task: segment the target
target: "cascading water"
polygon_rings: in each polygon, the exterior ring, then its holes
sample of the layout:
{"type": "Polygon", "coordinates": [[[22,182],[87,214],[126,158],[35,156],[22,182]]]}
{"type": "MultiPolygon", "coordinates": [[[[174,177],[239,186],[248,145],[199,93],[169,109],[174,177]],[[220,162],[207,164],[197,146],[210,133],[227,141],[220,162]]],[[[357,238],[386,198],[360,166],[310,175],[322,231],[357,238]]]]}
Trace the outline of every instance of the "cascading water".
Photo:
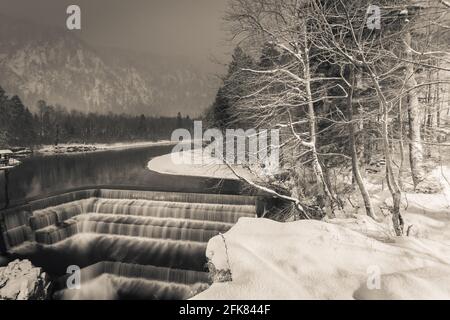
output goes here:
{"type": "Polygon", "coordinates": [[[209,279],[206,267],[205,249],[209,239],[230,229],[239,217],[255,217],[255,201],[253,197],[241,196],[110,190],[88,190],[34,202],[23,208],[3,213],[3,229],[9,252],[16,257],[29,259],[60,280],[56,282],[56,297],[62,299],[182,299],[190,297],[203,290],[208,286],[209,279]],[[66,287],[67,267],[72,265],[81,268],[81,290],[71,290],[66,287]]]}

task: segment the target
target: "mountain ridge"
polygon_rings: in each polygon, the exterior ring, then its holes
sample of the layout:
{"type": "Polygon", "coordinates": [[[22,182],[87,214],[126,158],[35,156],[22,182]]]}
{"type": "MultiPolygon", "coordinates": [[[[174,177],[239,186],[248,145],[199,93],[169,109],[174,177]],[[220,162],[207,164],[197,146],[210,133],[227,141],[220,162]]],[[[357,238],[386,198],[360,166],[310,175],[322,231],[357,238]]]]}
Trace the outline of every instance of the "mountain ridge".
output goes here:
{"type": "Polygon", "coordinates": [[[19,95],[27,106],[34,110],[38,100],[42,99],[53,105],[61,105],[69,109],[85,112],[141,114],[157,116],[173,116],[179,112],[193,116],[199,116],[211,104],[219,82],[199,65],[186,60],[175,61],[147,53],[135,53],[122,49],[118,49],[95,47],[82,40],[69,31],[54,27],[38,25],[33,23],[0,16],[0,84],[8,93],[19,95]]]}

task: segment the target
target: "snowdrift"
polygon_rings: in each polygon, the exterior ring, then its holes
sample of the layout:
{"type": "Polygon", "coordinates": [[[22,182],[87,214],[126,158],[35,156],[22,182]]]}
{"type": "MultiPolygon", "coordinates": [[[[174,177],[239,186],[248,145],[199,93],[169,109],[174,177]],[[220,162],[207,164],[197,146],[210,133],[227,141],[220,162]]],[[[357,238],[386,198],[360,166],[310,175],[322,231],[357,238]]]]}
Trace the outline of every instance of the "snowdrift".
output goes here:
{"type": "Polygon", "coordinates": [[[385,238],[381,241],[345,227],[320,221],[299,221],[287,223],[280,223],[264,219],[241,218],[233,228],[222,236],[217,236],[211,239],[207,248],[207,256],[217,270],[231,270],[232,281],[213,284],[209,289],[198,295],[193,299],[434,299],[450,299],[450,245],[432,240],[411,237],[393,238],[385,238]]]}

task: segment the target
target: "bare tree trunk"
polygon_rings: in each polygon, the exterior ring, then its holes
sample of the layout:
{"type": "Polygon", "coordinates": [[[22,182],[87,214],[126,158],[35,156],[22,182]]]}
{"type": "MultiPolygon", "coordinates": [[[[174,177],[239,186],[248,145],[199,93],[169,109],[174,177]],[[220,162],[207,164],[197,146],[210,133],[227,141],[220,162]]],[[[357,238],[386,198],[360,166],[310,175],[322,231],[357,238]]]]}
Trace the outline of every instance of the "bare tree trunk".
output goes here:
{"type": "MultiPolygon", "coordinates": [[[[440,90],[440,86],[438,83],[436,91],[436,127],[439,128],[441,124],[441,97],[440,90]]],[[[440,74],[438,70],[437,75],[437,81],[441,80],[440,79],[440,74]]]]}
{"type": "Polygon", "coordinates": [[[355,134],[355,130],[353,122],[353,88],[355,84],[353,66],[350,72],[350,81],[351,85],[349,88],[348,96],[349,120],[349,132],[351,151],[352,164],[352,168],[353,176],[358,186],[365,205],[367,215],[375,220],[375,215],[371,200],[362,176],[360,171],[359,162],[356,144],[355,134]]]}
{"type": "MultiPolygon", "coordinates": [[[[424,179],[423,166],[423,149],[421,137],[420,108],[418,98],[413,89],[417,84],[415,77],[414,65],[411,63],[407,63],[407,76],[406,89],[409,90],[407,95],[409,122],[409,152],[410,164],[413,182],[415,188],[424,179]]],[[[409,48],[411,45],[411,34],[407,32],[406,37],[407,46],[406,50],[407,60],[413,61],[412,52],[409,48]]]]}
{"type": "Polygon", "coordinates": [[[383,115],[382,126],[382,133],[384,146],[384,150],[386,163],[386,178],[389,189],[393,199],[392,218],[394,229],[397,236],[401,236],[403,232],[403,221],[400,213],[401,191],[395,178],[393,171],[391,155],[391,151],[389,143],[388,132],[388,109],[385,103],[382,101],[382,111],[383,115]]]}
{"type": "Polygon", "coordinates": [[[316,138],[316,119],[312,94],[311,87],[311,75],[310,71],[309,50],[308,33],[306,23],[304,26],[304,47],[305,49],[304,58],[305,86],[306,96],[308,100],[308,116],[310,136],[310,143],[312,158],[312,164],[314,173],[317,181],[322,187],[326,197],[329,199],[330,203],[331,213],[328,215],[331,217],[335,217],[335,209],[338,202],[326,182],[324,175],[318,156],[316,146],[317,139],[316,138]]]}
{"type": "MultiPolygon", "coordinates": [[[[365,156],[366,152],[365,147],[366,149],[366,143],[365,141],[367,137],[364,135],[362,135],[362,142],[359,143],[359,146],[357,143],[357,151],[359,162],[359,170],[363,179],[363,180],[367,178],[366,169],[366,165],[365,156]]],[[[359,126],[359,132],[363,133],[365,132],[364,121],[363,119],[360,119],[358,126],[359,126]]],[[[359,109],[358,107],[358,113],[361,115],[365,114],[364,113],[363,109],[361,106],[359,109]]]]}
{"type": "Polygon", "coordinates": [[[381,131],[383,143],[386,166],[386,181],[393,200],[393,206],[391,210],[394,230],[397,236],[401,236],[403,233],[403,225],[404,223],[400,212],[401,196],[401,190],[396,179],[394,174],[389,139],[389,129],[388,125],[389,115],[389,105],[382,91],[376,76],[371,70],[363,56],[362,57],[366,68],[369,70],[369,74],[380,101],[380,111],[382,127],[381,131]]]}
{"type": "Polygon", "coordinates": [[[403,190],[403,183],[402,174],[404,173],[405,169],[405,156],[404,143],[403,138],[404,140],[403,127],[403,115],[402,100],[401,98],[398,104],[398,111],[399,133],[399,144],[400,158],[400,162],[398,178],[400,188],[403,190]]]}

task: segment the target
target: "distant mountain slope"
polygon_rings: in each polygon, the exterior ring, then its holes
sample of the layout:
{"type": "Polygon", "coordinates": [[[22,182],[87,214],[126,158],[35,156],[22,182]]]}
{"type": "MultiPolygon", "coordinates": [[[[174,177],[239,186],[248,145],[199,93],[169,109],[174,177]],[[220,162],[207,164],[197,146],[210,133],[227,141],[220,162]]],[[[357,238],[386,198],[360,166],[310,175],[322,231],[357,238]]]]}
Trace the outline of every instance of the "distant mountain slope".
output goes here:
{"type": "Polygon", "coordinates": [[[211,102],[218,84],[212,81],[213,77],[192,64],[183,61],[150,55],[129,53],[123,50],[92,48],[66,30],[41,26],[0,16],[0,84],[7,92],[18,94],[32,110],[39,99],[44,99],[50,104],[59,104],[68,108],[86,112],[143,114],[150,115],[175,115],[178,111],[193,116],[199,115],[211,102]]]}

